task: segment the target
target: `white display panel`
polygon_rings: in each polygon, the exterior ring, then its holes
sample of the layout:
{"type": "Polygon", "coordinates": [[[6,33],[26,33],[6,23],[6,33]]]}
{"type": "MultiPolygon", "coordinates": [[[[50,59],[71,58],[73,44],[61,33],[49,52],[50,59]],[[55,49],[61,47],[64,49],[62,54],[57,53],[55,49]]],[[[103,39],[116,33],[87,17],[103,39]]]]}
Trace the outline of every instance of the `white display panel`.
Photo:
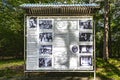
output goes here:
{"type": "Polygon", "coordinates": [[[63,17],[61,16],[57,17],[53,17],[47,16],[49,17],[33,16],[27,16],[26,19],[27,22],[26,27],[26,67],[26,71],[32,71],[36,70],[39,71],[73,71],[73,70],[77,71],[90,70],[94,70],[93,65],[94,67],[93,63],[94,57],[93,58],[94,52],[94,47],[93,42],[94,44],[93,33],[93,21],[92,16],[73,17],[67,16],[69,17],[63,17]]]}

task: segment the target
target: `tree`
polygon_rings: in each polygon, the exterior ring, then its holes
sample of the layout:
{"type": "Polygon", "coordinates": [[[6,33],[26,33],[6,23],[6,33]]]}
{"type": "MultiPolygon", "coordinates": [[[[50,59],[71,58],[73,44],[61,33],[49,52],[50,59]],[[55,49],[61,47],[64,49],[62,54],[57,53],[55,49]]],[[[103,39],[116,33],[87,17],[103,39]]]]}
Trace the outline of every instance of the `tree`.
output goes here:
{"type": "Polygon", "coordinates": [[[118,0],[112,0],[111,3],[111,7],[110,5],[111,9],[111,12],[110,10],[111,14],[110,16],[111,18],[111,35],[112,33],[111,38],[111,42],[113,43],[110,43],[112,47],[112,54],[109,56],[114,57],[120,57],[120,45],[119,47],[120,41],[120,11],[119,13],[120,9],[120,1],[118,0]]]}
{"type": "Polygon", "coordinates": [[[104,5],[105,3],[104,10],[104,22],[105,20],[104,25],[104,42],[103,55],[103,59],[107,61],[109,58],[108,44],[108,40],[109,34],[108,36],[109,30],[109,15],[110,9],[109,0],[104,0],[104,5]]]}
{"type": "Polygon", "coordinates": [[[23,1],[21,0],[4,0],[0,1],[0,10],[1,8],[0,13],[0,36],[1,34],[0,39],[0,56],[6,57],[11,56],[20,56],[20,58],[23,54],[24,50],[23,42],[25,41],[23,41],[24,37],[23,39],[24,34],[23,36],[24,31],[22,30],[24,30],[23,25],[23,10],[18,7],[19,5],[23,3],[23,1]]]}

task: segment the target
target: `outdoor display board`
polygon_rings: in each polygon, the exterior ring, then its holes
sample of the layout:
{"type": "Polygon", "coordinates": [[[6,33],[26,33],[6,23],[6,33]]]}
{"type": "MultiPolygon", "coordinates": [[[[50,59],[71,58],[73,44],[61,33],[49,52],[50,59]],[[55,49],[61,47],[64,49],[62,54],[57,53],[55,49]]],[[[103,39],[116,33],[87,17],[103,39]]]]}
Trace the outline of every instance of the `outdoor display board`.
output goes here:
{"type": "Polygon", "coordinates": [[[93,17],[91,16],[65,16],[67,17],[61,16],[53,16],[55,17],[50,16],[44,17],[46,16],[26,16],[25,21],[26,19],[26,34],[26,57],[26,67],[25,67],[27,71],[73,71],[94,70],[94,38],[93,34],[94,30],[93,23],[93,17]]]}

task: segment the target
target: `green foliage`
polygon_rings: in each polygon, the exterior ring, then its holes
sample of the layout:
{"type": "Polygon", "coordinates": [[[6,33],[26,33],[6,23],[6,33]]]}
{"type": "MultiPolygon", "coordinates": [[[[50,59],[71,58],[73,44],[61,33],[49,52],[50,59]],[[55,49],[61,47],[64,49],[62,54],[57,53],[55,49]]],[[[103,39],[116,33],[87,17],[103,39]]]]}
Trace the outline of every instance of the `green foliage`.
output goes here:
{"type": "Polygon", "coordinates": [[[111,19],[111,28],[112,36],[111,34],[112,38],[112,46],[113,50],[112,48],[113,52],[112,50],[113,53],[115,52],[116,54],[112,54],[112,56],[116,57],[120,57],[120,44],[119,46],[120,42],[120,12],[119,14],[120,8],[120,1],[114,1],[114,3],[111,2],[111,11],[110,15],[111,19]]]}
{"type": "MultiPolygon", "coordinates": [[[[1,0],[0,3],[0,35],[0,56],[23,56],[23,52],[24,46],[23,48],[24,36],[24,27],[23,25],[24,21],[23,22],[24,15],[24,11],[18,6],[24,3],[54,3],[55,1],[58,2],[65,3],[65,0],[32,0],[1,0]]],[[[111,35],[112,36],[111,38],[112,42],[110,43],[112,47],[112,50],[111,57],[120,57],[120,24],[120,12],[119,14],[120,8],[120,1],[118,0],[110,0],[110,17],[111,35]]],[[[97,2],[100,4],[101,8],[98,12],[97,11],[94,17],[95,22],[96,20],[96,48],[97,56],[98,56],[102,57],[103,49],[103,37],[104,27],[104,5],[105,5],[103,1],[101,2],[97,2]]],[[[89,3],[89,0],[76,0],[78,1],[74,3],[89,3]]],[[[67,3],[73,3],[72,0],[66,0],[67,3]]]]}
{"type": "Polygon", "coordinates": [[[23,10],[18,7],[20,2],[21,1],[17,0],[13,2],[12,2],[13,0],[10,1],[10,0],[6,2],[0,2],[1,3],[1,7],[0,8],[1,8],[0,15],[1,19],[0,17],[0,35],[3,35],[1,36],[0,37],[0,56],[8,56],[23,55],[20,53],[23,53],[23,41],[24,43],[23,38],[23,31],[24,33],[23,28],[23,10]]]}
{"type": "MultiPolygon", "coordinates": [[[[111,42],[109,42],[109,45],[112,47],[108,49],[112,51],[109,53],[111,58],[112,57],[120,57],[120,45],[119,47],[120,41],[119,42],[120,38],[120,15],[119,10],[120,12],[120,8],[119,4],[120,6],[120,1],[116,0],[110,0],[110,12],[109,16],[110,20],[109,19],[110,28],[109,26],[110,31],[109,32],[109,36],[112,36],[110,37],[109,37],[109,41],[111,38],[111,42]]],[[[105,7],[104,1],[103,1],[99,3],[101,7],[101,9],[97,12],[96,13],[94,17],[94,18],[96,22],[96,52],[97,56],[102,57],[103,55],[102,56],[103,52],[103,42],[104,34],[103,36],[104,32],[104,5],[105,7]]]]}

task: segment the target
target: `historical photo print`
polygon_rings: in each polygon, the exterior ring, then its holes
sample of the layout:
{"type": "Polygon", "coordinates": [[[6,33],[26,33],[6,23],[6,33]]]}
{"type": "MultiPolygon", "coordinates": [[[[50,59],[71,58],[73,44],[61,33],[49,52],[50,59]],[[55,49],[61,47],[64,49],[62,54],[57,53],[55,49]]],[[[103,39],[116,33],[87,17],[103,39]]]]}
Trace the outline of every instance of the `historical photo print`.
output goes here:
{"type": "Polygon", "coordinates": [[[79,33],[79,41],[93,41],[93,37],[92,33],[79,33]]]}
{"type": "Polygon", "coordinates": [[[73,53],[76,53],[78,50],[78,46],[74,45],[75,46],[71,46],[73,47],[71,48],[73,53]]]}
{"type": "Polygon", "coordinates": [[[80,56],[80,66],[92,66],[92,56],[80,56]]]}
{"type": "Polygon", "coordinates": [[[31,17],[29,20],[29,27],[32,28],[36,28],[37,26],[37,17],[31,17]]]}
{"type": "Polygon", "coordinates": [[[93,51],[93,46],[91,45],[79,45],[79,53],[92,53],[93,51]]]}
{"type": "Polygon", "coordinates": [[[52,24],[52,20],[39,20],[39,28],[42,29],[52,29],[53,25],[52,24]]]}
{"type": "Polygon", "coordinates": [[[52,42],[52,33],[40,33],[39,36],[41,42],[52,42]]]}
{"type": "Polygon", "coordinates": [[[39,50],[39,54],[52,54],[52,45],[41,45],[39,50]]]}
{"type": "Polygon", "coordinates": [[[92,20],[82,21],[81,19],[79,22],[79,28],[82,29],[92,29],[92,20]]]}
{"type": "Polygon", "coordinates": [[[51,67],[52,65],[52,58],[39,58],[39,67],[42,68],[47,67],[51,67]]]}

